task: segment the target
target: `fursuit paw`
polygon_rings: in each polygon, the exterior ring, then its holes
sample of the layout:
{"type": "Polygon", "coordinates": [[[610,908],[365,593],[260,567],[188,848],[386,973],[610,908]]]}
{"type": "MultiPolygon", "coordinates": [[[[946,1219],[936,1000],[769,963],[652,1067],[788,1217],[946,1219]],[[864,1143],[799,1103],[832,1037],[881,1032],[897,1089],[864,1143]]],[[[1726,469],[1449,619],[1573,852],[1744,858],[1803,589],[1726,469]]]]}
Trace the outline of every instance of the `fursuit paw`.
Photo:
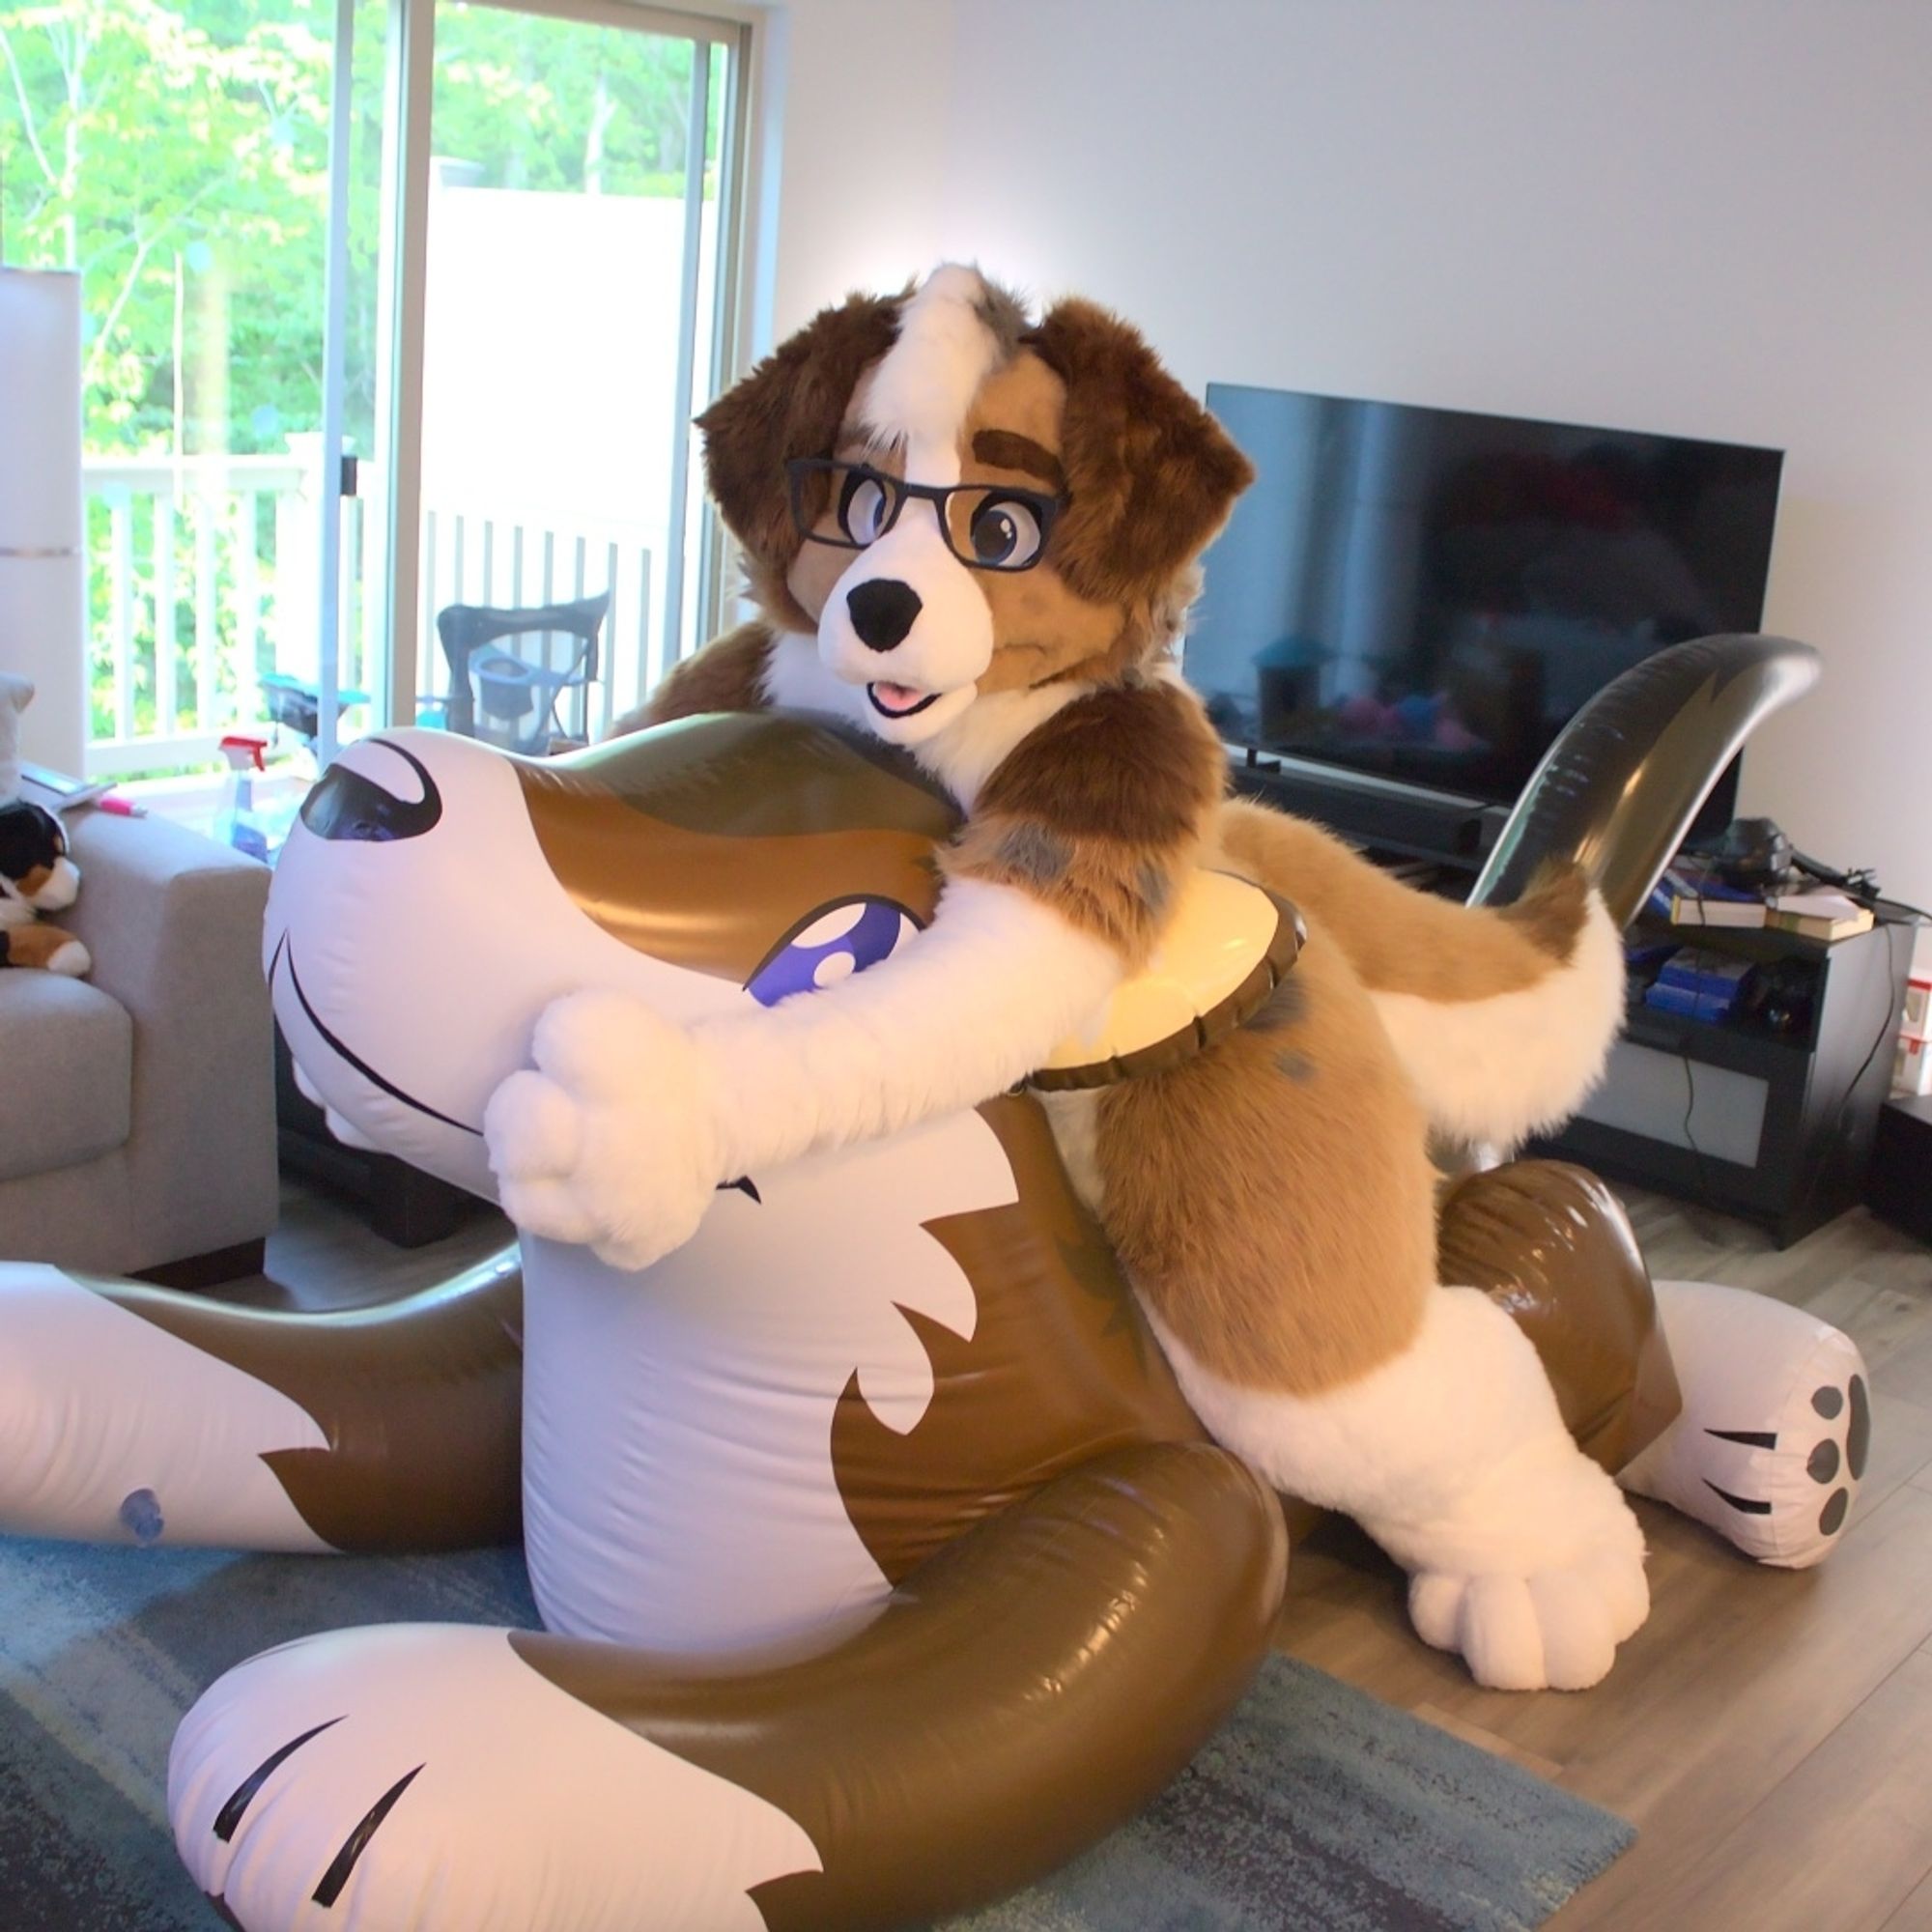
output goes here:
{"type": "Polygon", "coordinates": [[[1641,1528],[1606,1475],[1577,1456],[1575,1519],[1554,1545],[1539,1551],[1527,1541],[1513,1560],[1493,1568],[1424,1567],[1412,1572],[1409,1590],[1409,1616],[1419,1635],[1432,1646],[1461,1654],[1476,1681],[1487,1688],[1515,1690],[1589,1689],[1608,1674],[1618,1646],[1641,1626],[1649,1612],[1641,1528]]]}
{"type": "Polygon", "coordinates": [[[622,1269],[643,1268],[692,1238],[724,1176],[715,1076],[686,1031],[630,996],[585,991],[556,1001],[542,1014],[533,1037],[534,1071],[515,1072],[496,1091],[485,1112],[484,1134],[504,1211],[521,1229],[545,1238],[590,1247],[603,1261],[622,1269]]]}
{"type": "Polygon", "coordinates": [[[178,1850],[197,1885],[244,1932],[321,1932],[325,1927],[409,1928],[409,1932],[515,1932],[564,1924],[583,1932],[633,1932],[645,1922],[666,1932],[763,1932],[749,1889],[787,1872],[819,1868],[807,1834],[776,1806],[644,1739],[564,1691],[521,1660],[508,1631],[469,1626],[392,1625],[325,1634],[265,1653],[219,1678],[182,1720],[170,1757],[167,1804],[178,1850]]]}

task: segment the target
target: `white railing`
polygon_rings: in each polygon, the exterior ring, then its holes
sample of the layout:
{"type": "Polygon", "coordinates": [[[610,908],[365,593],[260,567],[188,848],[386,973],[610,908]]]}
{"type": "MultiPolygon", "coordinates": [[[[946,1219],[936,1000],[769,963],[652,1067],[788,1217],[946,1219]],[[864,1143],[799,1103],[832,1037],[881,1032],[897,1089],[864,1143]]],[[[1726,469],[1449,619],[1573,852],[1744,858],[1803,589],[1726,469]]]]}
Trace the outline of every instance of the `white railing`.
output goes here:
{"type": "Polygon", "coordinates": [[[281,456],[89,459],[82,465],[88,513],[92,708],[89,776],[103,777],[180,768],[213,758],[221,733],[260,719],[259,675],[276,668],[314,676],[319,627],[315,584],[317,478],[299,454],[281,456]]]}
{"type": "MultiPolygon", "coordinates": [[[[320,670],[320,439],[300,438],[290,455],[87,460],[92,731],[86,774],[97,779],[183,770],[213,760],[223,733],[258,726],[264,716],[260,678],[276,671],[314,683],[320,670]]],[[[425,513],[415,690],[433,717],[449,682],[434,621],[445,604],[544,604],[611,590],[595,692],[573,698],[566,724],[593,736],[653,686],[663,668],[663,639],[655,638],[650,548],[639,527],[440,508],[425,513]]],[[[384,674],[383,584],[365,554],[381,506],[361,497],[342,500],[338,688],[375,693],[384,674]]],[[[351,731],[368,721],[366,711],[349,718],[351,731]]]]}

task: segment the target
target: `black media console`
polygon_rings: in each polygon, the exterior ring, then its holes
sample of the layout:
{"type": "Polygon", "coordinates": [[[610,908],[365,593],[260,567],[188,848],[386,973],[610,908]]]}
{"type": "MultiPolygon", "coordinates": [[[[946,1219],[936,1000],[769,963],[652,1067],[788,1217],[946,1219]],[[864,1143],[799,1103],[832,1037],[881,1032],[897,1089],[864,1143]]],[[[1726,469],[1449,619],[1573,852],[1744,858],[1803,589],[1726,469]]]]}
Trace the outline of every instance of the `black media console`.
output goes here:
{"type": "MultiPolygon", "coordinates": [[[[1634,982],[1627,1025],[1603,1085],[1563,1132],[1524,1149],[1760,1222],[1784,1246],[1859,1202],[1889,1083],[1893,1037],[1912,949],[1912,928],[1887,924],[1831,945],[1769,930],[1640,925],[1632,937],[1661,945],[1693,945],[1747,960],[1757,971],[1757,998],[1719,1024],[1681,1018],[1645,1006],[1634,982]]],[[[1328,826],[1409,881],[1446,896],[1464,897],[1502,827],[1507,811],[1237,753],[1231,768],[1236,790],[1328,826]]]]}

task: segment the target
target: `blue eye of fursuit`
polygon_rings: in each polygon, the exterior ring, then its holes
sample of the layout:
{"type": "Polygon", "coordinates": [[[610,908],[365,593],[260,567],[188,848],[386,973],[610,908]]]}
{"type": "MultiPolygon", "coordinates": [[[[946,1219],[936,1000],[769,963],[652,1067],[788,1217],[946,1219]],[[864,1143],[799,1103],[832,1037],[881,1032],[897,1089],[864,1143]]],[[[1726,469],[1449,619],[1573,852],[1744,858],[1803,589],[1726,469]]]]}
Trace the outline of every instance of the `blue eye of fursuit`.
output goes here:
{"type": "Polygon", "coordinates": [[[793,995],[829,986],[889,957],[921,929],[917,921],[895,902],[878,898],[855,898],[822,909],[778,946],[749,980],[747,990],[766,1008],[793,995]]]}
{"type": "Polygon", "coordinates": [[[1034,559],[1043,544],[1038,521],[1030,507],[1013,498],[990,497],[976,511],[969,529],[976,559],[985,565],[1017,568],[1034,559]]]}

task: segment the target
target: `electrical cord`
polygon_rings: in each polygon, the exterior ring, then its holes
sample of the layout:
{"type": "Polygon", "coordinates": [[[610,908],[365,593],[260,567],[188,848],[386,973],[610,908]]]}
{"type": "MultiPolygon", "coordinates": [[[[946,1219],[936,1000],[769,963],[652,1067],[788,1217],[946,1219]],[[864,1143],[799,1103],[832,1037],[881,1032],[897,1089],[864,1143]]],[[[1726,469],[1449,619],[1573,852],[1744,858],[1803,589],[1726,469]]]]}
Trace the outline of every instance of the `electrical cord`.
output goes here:
{"type": "MultiPolygon", "coordinates": [[[[1844,1131],[1858,1091],[1881,1047],[1896,1031],[1899,1017],[1891,1002],[1891,989],[1898,983],[1899,968],[1894,941],[1897,934],[1910,931],[1909,922],[1889,918],[1883,922],[1887,935],[1886,1009],[1871,1044],[1831,1114],[1829,1132],[1834,1139],[1844,1131]]],[[[1794,1219],[1802,1219],[1808,1212],[1829,1163],[1814,1160],[1794,1219]]],[[[1906,964],[1910,963],[1909,944],[1906,964]]]]}

